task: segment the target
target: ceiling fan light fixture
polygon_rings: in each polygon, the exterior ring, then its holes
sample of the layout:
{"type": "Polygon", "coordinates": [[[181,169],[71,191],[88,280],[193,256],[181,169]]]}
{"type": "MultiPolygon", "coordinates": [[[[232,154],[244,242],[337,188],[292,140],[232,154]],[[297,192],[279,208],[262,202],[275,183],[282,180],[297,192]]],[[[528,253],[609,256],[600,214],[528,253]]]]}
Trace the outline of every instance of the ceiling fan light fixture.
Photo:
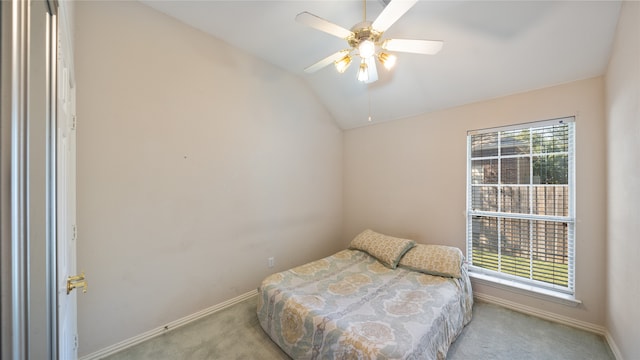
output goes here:
{"type": "Polygon", "coordinates": [[[383,66],[388,70],[392,69],[396,62],[397,58],[395,55],[382,52],[378,55],[378,59],[383,66]]]}
{"type": "Polygon", "coordinates": [[[369,78],[368,69],[367,65],[363,59],[359,67],[357,78],[359,81],[366,82],[369,78]]]}
{"type": "Polygon", "coordinates": [[[367,20],[366,6],[368,0],[361,0],[363,4],[363,21],[357,23],[348,30],[316,15],[306,12],[302,12],[296,16],[296,21],[346,41],[349,47],[334,53],[304,69],[304,73],[313,73],[333,63],[339,73],[345,73],[354,57],[359,57],[361,61],[357,73],[357,79],[367,84],[373,83],[379,79],[378,62],[388,70],[394,68],[397,58],[391,53],[400,52],[423,54],[436,54],[442,47],[443,41],[437,40],[395,39],[384,39],[383,34],[401,17],[420,0],[381,0],[385,5],[383,10],[373,22],[367,20]]]}
{"type": "Polygon", "coordinates": [[[334,63],[337,71],[340,73],[344,73],[346,70],[350,65],[352,60],[351,56],[348,54],[342,58],[334,63]]]}
{"type": "Polygon", "coordinates": [[[365,59],[370,57],[374,55],[375,53],[375,43],[370,40],[364,40],[359,43],[358,48],[359,53],[360,57],[364,58],[365,59]]]}

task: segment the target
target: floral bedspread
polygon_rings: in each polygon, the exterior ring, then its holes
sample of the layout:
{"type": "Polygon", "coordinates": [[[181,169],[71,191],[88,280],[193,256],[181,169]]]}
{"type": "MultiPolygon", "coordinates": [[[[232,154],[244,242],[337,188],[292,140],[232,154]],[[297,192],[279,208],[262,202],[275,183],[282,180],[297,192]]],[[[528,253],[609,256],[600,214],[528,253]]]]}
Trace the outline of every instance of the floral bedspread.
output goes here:
{"type": "Polygon", "coordinates": [[[294,359],[444,359],[449,347],[466,324],[471,320],[472,300],[471,286],[465,269],[461,279],[433,276],[401,268],[389,269],[367,254],[357,250],[343,250],[329,257],[269,276],[261,283],[257,313],[262,328],[282,349],[294,359]]]}

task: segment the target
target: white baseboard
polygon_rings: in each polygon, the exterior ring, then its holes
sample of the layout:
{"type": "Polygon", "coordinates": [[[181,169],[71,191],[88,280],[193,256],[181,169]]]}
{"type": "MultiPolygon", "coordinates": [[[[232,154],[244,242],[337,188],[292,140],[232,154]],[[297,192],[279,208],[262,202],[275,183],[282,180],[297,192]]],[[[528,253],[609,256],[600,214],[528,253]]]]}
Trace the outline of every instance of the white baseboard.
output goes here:
{"type": "Polygon", "coordinates": [[[227,308],[250,298],[258,294],[256,289],[221,303],[182,318],[169,323],[164,326],[159,327],[120,342],[79,358],[82,360],[97,360],[114,354],[118,352],[141,343],[152,338],[190,323],[206,316],[227,308]]]}
{"type": "Polygon", "coordinates": [[[562,324],[601,335],[606,337],[607,331],[605,327],[600,325],[595,324],[575,319],[565,316],[546,311],[520,304],[493,296],[474,292],[474,297],[480,300],[498,305],[520,312],[554,322],[562,324]]]}
{"type": "Polygon", "coordinates": [[[607,330],[605,334],[605,338],[616,360],[623,360],[622,354],[621,353],[617,345],[608,330],[607,330]]]}
{"type": "MultiPolygon", "coordinates": [[[[182,318],[169,323],[167,325],[153,329],[144,333],[115,344],[90,354],[81,357],[80,360],[97,360],[114,354],[118,352],[141,343],[152,338],[190,323],[206,316],[227,308],[257,295],[257,290],[253,290],[226,301],[182,318]]],[[[624,360],[617,345],[609,332],[605,327],[575,319],[527,306],[482,293],[474,293],[474,297],[479,300],[499,305],[520,312],[594,333],[604,336],[616,360],[624,360]]]]}

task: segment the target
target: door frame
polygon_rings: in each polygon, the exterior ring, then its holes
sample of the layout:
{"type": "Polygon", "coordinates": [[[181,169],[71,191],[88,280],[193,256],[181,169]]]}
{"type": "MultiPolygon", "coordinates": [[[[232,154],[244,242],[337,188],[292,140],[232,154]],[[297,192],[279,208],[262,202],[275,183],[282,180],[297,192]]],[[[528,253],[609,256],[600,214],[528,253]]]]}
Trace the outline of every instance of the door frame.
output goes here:
{"type": "Polygon", "coordinates": [[[0,0],[0,46],[1,50],[0,71],[1,84],[0,93],[0,241],[0,358],[18,360],[33,358],[57,359],[56,244],[56,195],[55,191],[56,151],[56,82],[57,22],[58,2],[54,0],[0,0]]]}

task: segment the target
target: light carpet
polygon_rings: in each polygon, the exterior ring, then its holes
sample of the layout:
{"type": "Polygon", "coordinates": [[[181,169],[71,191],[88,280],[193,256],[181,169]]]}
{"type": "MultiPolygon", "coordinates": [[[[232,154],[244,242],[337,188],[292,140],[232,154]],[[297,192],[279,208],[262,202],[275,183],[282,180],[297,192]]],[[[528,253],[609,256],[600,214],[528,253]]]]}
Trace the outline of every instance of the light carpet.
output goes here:
{"type": "MultiPolygon", "coordinates": [[[[587,359],[608,360],[615,359],[603,337],[595,334],[520,313],[492,304],[475,301],[473,313],[473,318],[450,348],[446,358],[450,360],[477,359],[481,360],[544,359],[582,360],[587,359]]],[[[290,359],[264,332],[260,326],[256,315],[257,295],[236,305],[122,351],[107,358],[111,360],[142,359],[166,360],[185,359],[254,359],[269,360],[290,359]]]]}

